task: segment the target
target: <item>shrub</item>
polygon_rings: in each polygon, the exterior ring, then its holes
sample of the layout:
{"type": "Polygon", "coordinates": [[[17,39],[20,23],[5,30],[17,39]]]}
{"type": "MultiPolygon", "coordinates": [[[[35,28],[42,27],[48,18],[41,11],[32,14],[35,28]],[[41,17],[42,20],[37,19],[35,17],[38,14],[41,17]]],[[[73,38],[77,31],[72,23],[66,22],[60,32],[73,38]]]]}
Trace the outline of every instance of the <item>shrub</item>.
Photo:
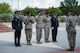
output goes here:
{"type": "Polygon", "coordinates": [[[24,20],[24,15],[20,15],[20,16],[22,19],[23,22],[24,20]]]}
{"type": "Polygon", "coordinates": [[[11,16],[8,14],[1,14],[0,17],[0,22],[10,22],[11,20],[11,16]]]}
{"type": "MultiPolygon", "coordinates": [[[[0,22],[11,22],[13,17],[14,17],[14,15],[6,14],[0,14],[0,22]]],[[[20,15],[20,16],[22,19],[23,21],[24,15],[20,15]]]]}
{"type": "Polygon", "coordinates": [[[60,17],[60,22],[66,22],[66,17],[60,17]]]}

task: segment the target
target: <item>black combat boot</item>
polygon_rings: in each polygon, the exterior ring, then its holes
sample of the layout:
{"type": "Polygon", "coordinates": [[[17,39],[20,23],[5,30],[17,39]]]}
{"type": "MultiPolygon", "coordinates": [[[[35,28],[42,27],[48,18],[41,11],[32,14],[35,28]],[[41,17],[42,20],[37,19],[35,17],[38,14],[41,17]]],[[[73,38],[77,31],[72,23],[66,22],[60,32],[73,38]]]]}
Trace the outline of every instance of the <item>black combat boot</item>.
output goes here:
{"type": "Polygon", "coordinates": [[[49,42],[47,38],[45,41],[45,43],[49,43],[50,41],[49,42]]]}
{"type": "Polygon", "coordinates": [[[30,42],[30,40],[28,40],[27,43],[28,46],[32,45],[30,42]]]}
{"type": "Polygon", "coordinates": [[[69,48],[71,49],[67,49],[67,51],[74,51],[74,47],[69,48]]]}
{"type": "Polygon", "coordinates": [[[41,44],[43,43],[39,41],[41,40],[37,40],[37,44],[41,44]]]}

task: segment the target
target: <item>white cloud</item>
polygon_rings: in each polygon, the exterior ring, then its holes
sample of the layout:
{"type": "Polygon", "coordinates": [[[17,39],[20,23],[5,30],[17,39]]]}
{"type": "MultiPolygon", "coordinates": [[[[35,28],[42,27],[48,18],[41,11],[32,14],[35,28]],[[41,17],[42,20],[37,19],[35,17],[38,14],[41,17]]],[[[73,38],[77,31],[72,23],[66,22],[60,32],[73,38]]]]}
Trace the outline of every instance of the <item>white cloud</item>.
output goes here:
{"type": "MultiPolygon", "coordinates": [[[[27,6],[20,1],[19,2],[19,10],[21,10],[25,8],[27,6]]],[[[11,6],[13,10],[18,9],[18,2],[14,1],[16,2],[13,2],[13,6],[11,6]]]]}
{"type": "Polygon", "coordinates": [[[33,0],[35,1],[29,3],[29,6],[32,7],[36,7],[40,6],[40,4],[37,0],[33,0]]]}
{"type": "Polygon", "coordinates": [[[45,5],[45,8],[52,7],[52,6],[57,7],[59,6],[59,2],[58,4],[56,0],[47,0],[44,5],[45,5]]]}
{"type": "Polygon", "coordinates": [[[58,7],[59,6],[59,2],[58,4],[56,0],[44,0],[46,1],[41,0],[45,3],[41,3],[40,0],[33,0],[33,2],[30,2],[29,5],[30,7],[34,7],[43,8],[48,8],[54,6],[54,7],[58,7]]]}
{"type": "Polygon", "coordinates": [[[33,0],[34,1],[29,3],[28,5],[31,7],[40,7],[38,8],[42,7],[40,2],[37,0],[33,0]]]}
{"type": "MultiPolygon", "coordinates": [[[[29,0],[29,2],[25,1],[26,2],[19,1],[19,10],[21,10],[28,6],[33,7],[44,8],[48,8],[54,6],[54,7],[58,7],[59,6],[59,2],[58,4],[57,0],[44,0],[46,1],[40,0],[34,0],[30,2],[29,0]],[[40,1],[41,1],[41,2],[40,3],[40,1]]],[[[18,1],[14,1],[13,4],[13,9],[18,9],[18,1]]]]}
{"type": "Polygon", "coordinates": [[[47,0],[46,3],[46,4],[50,4],[56,1],[57,0],[47,0]]]}

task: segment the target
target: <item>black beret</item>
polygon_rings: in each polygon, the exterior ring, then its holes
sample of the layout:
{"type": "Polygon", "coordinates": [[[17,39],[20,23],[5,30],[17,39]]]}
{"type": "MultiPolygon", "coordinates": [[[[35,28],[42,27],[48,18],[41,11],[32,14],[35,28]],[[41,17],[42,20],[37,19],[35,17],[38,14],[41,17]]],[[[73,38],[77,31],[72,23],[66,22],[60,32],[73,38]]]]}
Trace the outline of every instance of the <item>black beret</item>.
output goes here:
{"type": "Polygon", "coordinates": [[[50,13],[46,12],[45,15],[46,13],[46,15],[50,13]]]}

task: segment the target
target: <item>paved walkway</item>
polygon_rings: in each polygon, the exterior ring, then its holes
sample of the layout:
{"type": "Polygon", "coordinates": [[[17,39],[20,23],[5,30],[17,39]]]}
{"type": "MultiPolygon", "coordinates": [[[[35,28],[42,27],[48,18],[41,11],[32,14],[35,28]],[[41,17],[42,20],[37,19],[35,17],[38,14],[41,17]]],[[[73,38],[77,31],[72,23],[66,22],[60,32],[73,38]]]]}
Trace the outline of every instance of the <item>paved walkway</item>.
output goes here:
{"type": "MultiPolygon", "coordinates": [[[[15,47],[13,41],[14,43],[14,33],[13,32],[1,33],[0,34],[0,53],[80,53],[80,40],[79,42],[80,38],[80,35],[79,37],[80,33],[80,26],[75,27],[77,28],[77,33],[76,42],[76,46],[75,50],[77,50],[73,52],[67,51],[65,50],[69,48],[69,47],[67,39],[67,36],[65,28],[65,23],[60,23],[60,28],[59,26],[57,40],[59,42],[53,42],[55,43],[52,42],[51,33],[49,39],[51,42],[49,43],[44,43],[44,34],[43,35],[42,39],[41,40],[43,44],[36,44],[36,34],[35,23],[33,26],[33,32],[32,39],[31,43],[34,45],[30,46],[25,45],[27,44],[26,41],[26,40],[25,36],[26,38],[25,34],[24,29],[22,30],[21,43],[21,47],[15,47]]],[[[3,23],[6,25],[10,27],[11,27],[11,23],[3,23]]],[[[44,33],[44,31],[42,32],[44,33]]]]}

